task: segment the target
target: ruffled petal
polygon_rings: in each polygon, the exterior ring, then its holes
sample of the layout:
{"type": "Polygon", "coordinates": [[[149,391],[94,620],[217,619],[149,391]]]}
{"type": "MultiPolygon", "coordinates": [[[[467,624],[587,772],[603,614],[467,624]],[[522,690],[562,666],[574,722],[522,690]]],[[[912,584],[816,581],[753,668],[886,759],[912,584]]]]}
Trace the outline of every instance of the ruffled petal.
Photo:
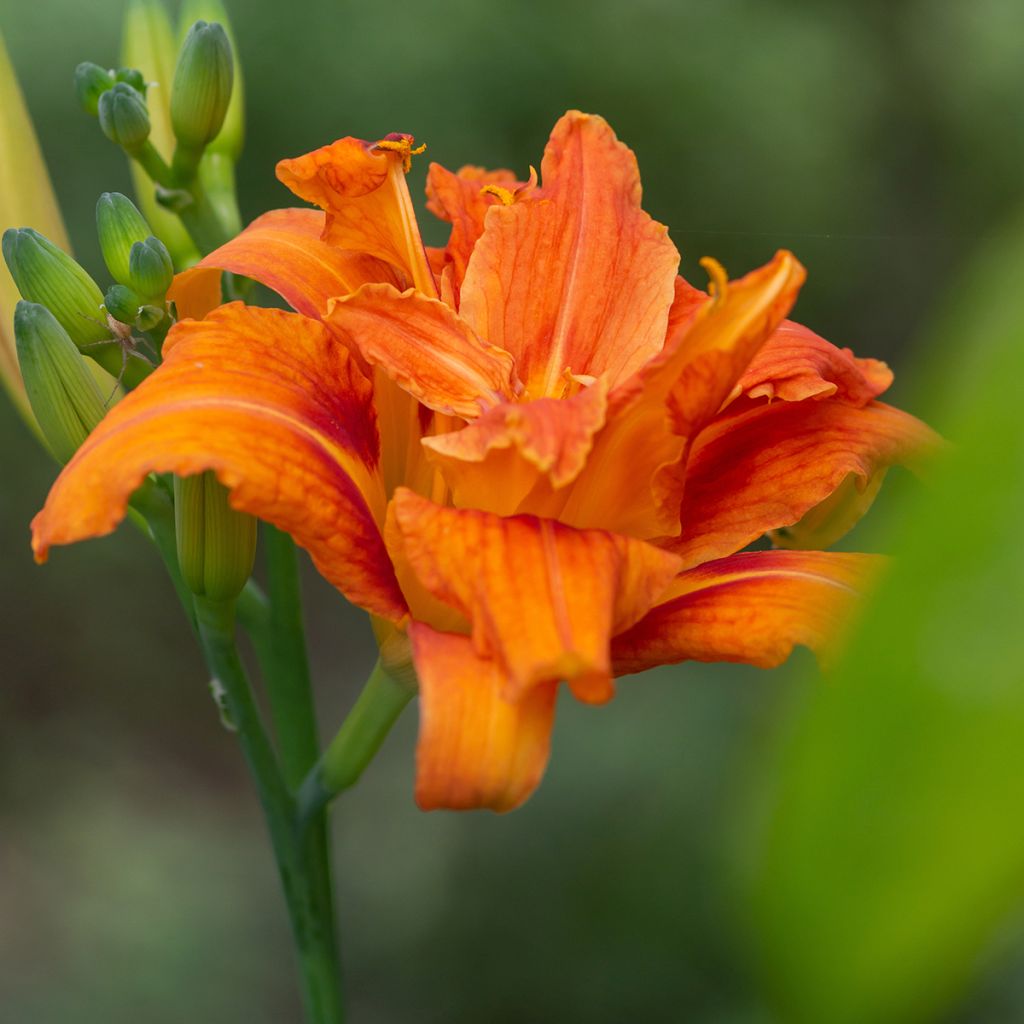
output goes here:
{"type": "Polygon", "coordinates": [[[384,282],[399,285],[404,281],[390,263],[362,253],[340,249],[321,240],[326,216],[318,211],[302,208],[273,210],[259,217],[236,237],[202,259],[196,266],[178,274],[168,296],[177,303],[180,314],[199,318],[220,303],[220,271],[227,271],[255,279],[275,291],[297,311],[313,318],[323,317],[329,298],[350,294],[367,282],[384,282]],[[214,301],[205,309],[190,299],[205,287],[214,301]]]}
{"type": "Polygon", "coordinates": [[[809,510],[827,498],[853,473],[863,485],[879,470],[894,463],[917,467],[940,442],[934,432],[915,417],[877,401],[860,408],[834,400],[761,405],[740,415],[721,417],[699,435],[687,467],[681,534],[665,543],[691,566],[735,552],[768,531],[796,524],[809,510]]]}
{"type": "Polygon", "coordinates": [[[680,574],[660,601],[639,623],[613,640],[612,650],[615,673],[620,675],[687,660],[742,662],[768,669],[782,664],[798,644],[826,654],[838,637],[847,618],[883,562],[878,556],[830,552],[771,551],[745,553],[705,564],[680,574]]]}
{"type": "Polygon", "coordinates": [[[445,508],[400,488],[390,507],[404,546],[404,554],[423,587],[436,598],[457,610],[470,625],[474,648],[480,656],[496,660],[505,676],[502,697],[519,701],[531,687],[563,678],[581,700],[598,703],[614,694],[608,654],[610,636],[633,625],[654,603],[681,566],[677,558],[646,543],[601,531],[577,531],[556,522],[531,516],[501,517],[475,510],[445,508]]]}
{"type": "Polygon", "coordinates": [[[394,381],[428,407],[448,415],[475,418],[485,409],[515,395],[514,367],[510,354],[480,341],[466,323],[441,301],[425,297],[412,289],[400,294],[390,285],[366,285],[355,294],[332,302],[325,322],[348,338],[369,364],[382,367],[394,381]]]}
{"type": "Polygon", "coordinates": [[[513,196],[515,191],[527,184],[518,180],[512,171],[502,169],[490,171],[474,166],[464,166],[454,173],[433,162],[429,167],[426,185],[427,207],[436,216],[452,225],[449,240],[444,250],[439,251],[440,260],[434,269],[439,276],[447,266],[451,267],[453,288],[456,296],[461,287],[472,251],[483,232],[486,212],[493,206],[504,204],[499,194],[486,192],[486,186],[495,186],[513,196]]]}
{"type": "Polygon", "coordinates": [[[612,385],[651,358],[663,345],[679,257],[665,230],[640,209],[640,187],[635,158],[601,118],[572,111],[557,122],[542,163],[543,199],[493,208],[487,212],[485,231],[474,248],[462,287],[459,311],[480,337],[512,353],[530,398],[562,396],[566,369],[577,375],[606,376],[612,385]]]}
{"type": "Polygon", "coordinates": [[[204,320],[180,322],[169,335],[163,364],[108,414],[61,473],[33,524],[33,545],[38,561],[45,561],[50,546],[110,533],[124,516],[129,497],[150,472],[171,472],[185,476],[212,469],[231,492],[231,506],[279,526],[309,551],[320,572],[354,602],[383,617],[399,620],[407,611],[377,525],[384,519],[384,496],[378,471],[379,447],[370,387],[344,346],[318,322],[296,314],[235,304],[219,308],[204,320]]]}
{"type": "Polygon", "coordinates": [[[338,248],[369,255],[392,264],[403,272],[407,282],[432,297],[437,294],[404,177],[413,137],[396,133],[374,143],[347,137],[298,158],[282,160],[277,165],[277,177],[296,194],[324,210],[326,218],[322,236],[324,241],[338,248]]]}
{"type": "Polygon", "coordinates": [[[512,810],[523,802],[538,785],[547,764],[554,717],[557,683],[551,682],[534,687],[514,704],[502,698],[503,674],[496,660],[478,656],[469,637],[437,631],[413,621],[408,628],[420,687],[420,727],[417,755],[416,801],[423,810],[488,808],[501,812],[512,810]]]}
{"type": "Polygon", "coordinates": [[[581,528],[599,525],[635,536],[650,538],[678,533],[682,470],[692,438],[717,412],[752,357],[790,309],[805,273],[792,254],[780,251],[770,263],[725,286],[724,278],[713,301],[681,282],[674,306],[675,331],[662,352],[610,395],[607,424],[597,436],[587,464],[559,518],[581,528]]]}
{"type": "Polygon", "coordinates": [[[893,373],[883,361],[867,358],[857,358],[849,348],[839,349],[803,325],[787,320],[779,326],[755,355],[733,389],[730,400],[742,397],[753,400],[773,400],[796,401],[834,397],[862,406],[882,394],[892,383],[893,373]]]}
{"type": "Polygon", "coordinates": [[[604,425],[608,390],[601,379],[568,398],[501,404],[462,429],[423,440],[428,459],[442,470],[457,506],[478,508],[504,516],[520,511],[538,512],[544,507],[556,513],[558,503],[552,493],[569,485],[581,473],[593,444],[594,435],[604,425]]]}

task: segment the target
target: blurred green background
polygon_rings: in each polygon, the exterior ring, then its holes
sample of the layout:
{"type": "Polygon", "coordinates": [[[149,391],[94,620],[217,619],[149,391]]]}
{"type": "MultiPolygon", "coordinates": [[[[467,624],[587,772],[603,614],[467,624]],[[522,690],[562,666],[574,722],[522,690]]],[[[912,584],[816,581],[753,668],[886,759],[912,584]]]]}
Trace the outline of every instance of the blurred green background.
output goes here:
{"type": "MultiPolygon", "coordinates": [[[[247,78],[248,138],[238,184],[246,218],[289,200],[272,175],[275,161],[337,138],[412,131],[441,163],[509,166],[525,175],[558,115],[571,106],[602,113],[639,155],[647,210],[667,224],[694,281],[698,257],[714,254],[736,275],[789,246],[810,269],[796,316],[836,343],[891,360],[898,374],[893,400],[919,413],[929,410],[918,378],[932,360],[921,333],[958,286],[960,269],[1019,209],[1024,158],[1024,9],[1018,0],[909,0],[902,2],[529,0],[516,4],[228,0],[247,78]]],[[[802,701],[812,659],[801,655],[773,675],[727,666],[679,666],[622,682],[617,701],[600,710],[562,701],[549,776],[528,806],[510,816],[420,814],[411,801],[415,712],[408,712],[357,790],[341,799],[334,815],[340,915],[353,1021],[366,1022],[688,1021],[747,1024],[779,1020],[759,975],[732,875],[749,844],[746,794],[779,719],[802,701]]],[[[132,532],[58,552],[44,570],[32,565],[26,529],[56,472],[6,405],[0,426],[0,1022],[282,1022],[298,1018],[286,917],[256,804],[233,740],[220,728],[197,652],[151,550],[132,532]]],[[[131,190],[125,162],[72,100],[70,72],[81,59],[117,65],[122,3],[0,0],[0,25],[26,93],[78,258],[99,273],[92,209],[100,190],[131,190]]],[[[325,732],[338,723],[374,659],[367,621],[309,572],[310,635],[325,732]]],[[[954,992],[936,1020],[983,1023],[1024,1020],[1024,940],[1006,924],[966,993],[954,992]]],[[[411,177],[419,196],[427,163],[421,159],[411,177]]],[[[882,518],[897,498],[879,500],[882,518]]]]}

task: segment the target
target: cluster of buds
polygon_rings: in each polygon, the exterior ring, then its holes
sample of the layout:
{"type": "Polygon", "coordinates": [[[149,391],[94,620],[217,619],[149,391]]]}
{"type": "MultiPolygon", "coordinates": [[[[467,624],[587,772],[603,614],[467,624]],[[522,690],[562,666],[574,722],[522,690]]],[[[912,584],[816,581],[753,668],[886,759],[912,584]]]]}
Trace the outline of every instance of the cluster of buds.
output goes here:
{"type": "Polygon", "coordinates": [[[173,280],[174,268],[170,253],[162,241],[153,235],[147,222],[129,199],[118,193],[103,193],[98,202],[96,212],[97,231],[104,261],[115,283],[104,295],[106,311],[118,321],[147,331],[156,327],[166,316],[166,294],[173,280]]]}
{"type": "Polygon", "coordinates": [[[66,252],[33,228],[9,228],[2,237],[3,258],[21,297],[14,325],[18,362],[32,409],[51,451],[64,462],[74,452],[82,438],[69,449],[69,434],[61,428],[52,437],[47,424],[65,425],[82,419],[87,434],[102,416],[107,405],[118,397],[122,385],[133,387],[152,371],[153,362],[138,349],[143,340],[156,357],[170,321],[166,294],[173,280],[173,264],[165,245],[152,234],[146,221],[126,196],[106,192],[97,206],[97,224],[103,257],[115,282],[104,295],[96,281],[66,252]],[[83,393],[77,377],[91,371],[93,381],[108,384],[106,402],[78,404],[74,411],[48,408],[68,404],[68,396],[83,393]],[[74,379],[61,383],[57,378],[75,364],[74,379]],[[100,365],[102,375],[86,369],[86,356],[100,365]],[[145,338],[136,338],[135,330],[150,332],[145,338]],[[73,346],[75,356],[72,360],[67,345],[73,346]],[[53,353],[40,351],[52,347],[53,353]]]}
{"type": "MultiPolygon", "coordinates": [[[[29,222],[32,226],[7,228],[1,248],[15,294],[0,292],[4,324],[0,332],[0,375],[15,378],[6,382],[53,456],[62,463],[69,461],[107,411],[154,369],[175,311],[166,298],[176,272],[240,229],[233,168],[242,148],[242,118],[240,85],[220,0],[187,1],[183,15],[191,21],[177,54],[167,14],[159,0],[130,0],[125,26],[125,66],[111,71],[92,63],[80,63],[73,76],[80,107],[96,118],[104,134],[130,157],[144,215],[128,197],[111,191],[100,196],[95,213],[100,249],[112,282],[106,290],[71,256],[23,101],[0,47],[0,88],[9,94],[0,121],[5,143],[0,170],[16,184],[9,203],[0,207],[5,223],[29,222]],[[26,152],[36,160],[32,168],[5,166],[26,152]],[[48,217],[37,216],[39,191],[45,191],[48,217]],[[3,331],[13,323],[14,345],[6,341],[3,331]],[[34,185],[18,192],[30,170],[34,185]]],[[[230,601],[240,592],[252,570],[256,540],[256,519],[230,509],[227,492],[211,473],[182,481],[154,480],[150,483],[174,498],[179,570],[191,592],[216,601],[230,601]]]]}
{"type": "Polygon", "coordinates": [[[185,5],[183,16],[190,24],[175,58],[174,36],[166,13],[159,0],[133,0],[126,17],[124,54],[127,66],[111,71],[89,61],[79,65],[75,73],[75,90],[84,112],[96,117],[104,134],[131,158],[139,200],[179,267],[195,261],[200,250],[215,247],[221,236],[237,233],[241,226],[235,194],[234,167],[242,145],[242,96],[229,33],[219,0],[207,0],[185,5]],[[204,20],[212,15],[222,20],[204,20]]]}

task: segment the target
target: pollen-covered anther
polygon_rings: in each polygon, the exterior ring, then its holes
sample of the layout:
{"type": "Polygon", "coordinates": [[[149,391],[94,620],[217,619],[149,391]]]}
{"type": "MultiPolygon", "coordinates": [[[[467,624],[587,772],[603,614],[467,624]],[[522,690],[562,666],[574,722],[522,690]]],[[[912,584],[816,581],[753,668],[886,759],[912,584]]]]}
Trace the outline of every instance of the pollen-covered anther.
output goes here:
{"type": "Polygon", "coordinates": [[[709,290],[712,297],[716,303],[724,301],[728,291],[728,279],[726,271],[719,261],[711,257],[704,257],[699,260],[700,265],[708,274],[711,280],[709,290]]]}
{"type": "Polygon", "coordinates": [[[489,184],[480,189],[480,195],[485,196],[489,195],[497,198],[504,206],[511,206],[515,201],[516,196],[514,191],[496,184],[489,184]]]}
{"type": "Polygon", "coordinates": [[[511,189],[492,183],[485,186],[479,191],[481,196],[491,195],[499,199],[503,205],[510,206],[525,196],[537,186],[538,178],[536,169],[531,164],[530,171],[530,176],[527,182],[519,185],[515,188],[511,189]]]}
{"type": "Polygon", "coordinates": [[[402,159],[403,172],[408,173],[411,168],[411,156],[422,154],[427,148],[425,143],[414,148],[414,136],[403,133],[390,133],[374,145],[374,150],[398,153],[402,159]]]}

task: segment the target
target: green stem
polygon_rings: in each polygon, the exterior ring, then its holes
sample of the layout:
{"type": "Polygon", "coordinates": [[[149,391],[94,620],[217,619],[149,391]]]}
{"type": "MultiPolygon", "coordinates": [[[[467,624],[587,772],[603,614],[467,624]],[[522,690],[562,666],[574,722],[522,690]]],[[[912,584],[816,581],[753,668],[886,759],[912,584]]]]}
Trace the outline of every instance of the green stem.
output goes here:
{"type": "Polygon", "coordinates": [[[333,910],[322,901],[322,882],[316,861],[317,853],[308,833],[297,827],[294,802],[282,775],[258,711],[235,642],[235,615],[233,603],[212,602],[198,596],[195,601],[200,640],[210,671],[223,687],[225,704],[257,788],[277,862],[298,951],[303,981],[303,994],[309,1024],[340,1024],[343,1020],[340,981],[332,927],[333,910]]]}
{"type": "Polygon", "coordinates": [[[172,187],[174,183],[171,169],[158,152],[150,140],[146,140],[139,149],[129,154],[139,163],[153,182],[164,187],[172,187]]]}
{"type": "Polygon", "coordinates": [[[310,673],[304,634],[301,590],[295,546],[289,535],[267,524],[263,533],[269,604],[267,660],[263,665],[271,711],[276,731],[284,776],[290,788],[296,788],[316,761],[319,746],[310,673]]]}
{"type": "MultiPolygon", "coordinates": [[[[314,697],[310,673],[303,620],[301,587],[296,549],[291,536],[266,523],[263,534],[268,586],[268,608],[267,627],[262,639],[253,638],[264,675],[285,780],[291,790],[295,790],[316,762],[319,746],[314,697]]],[[[334,900],[327,816],[325,812],[309,822],[305,830],[324,905],[334,908],[334,900]]],[[[337,938],[333,915],[331,921],[332,943],[337,950],[337,938]]]]}
{"type": "Polygon", "coordinates": [[[413,680],[390,674],[379,659],[362,692],[334,738],[316,765],[303,782],[298,795],[300,826],[314,820],[332,798],[355,783],[373,758],[401,713],[417,692],[413,680]]]}
{"type": "Polygon", "coordinates": [[[185,187],[193,200],[185,205],[178,211],[179,218],[199,250],[205,255],[216,249],[229,240],[230,236],[222,224],[197,175],[185,187]]]}
{"type": "Polygon", "coordinates": [[[186,615],[192,627],[196,628],[195,612],[192,595],[181,574],[178,561],[173,502],[165,490],[150,477],[135,493],[131,500],[131,509],[143,519],[150,535],[164,563],[186,615]]]}

